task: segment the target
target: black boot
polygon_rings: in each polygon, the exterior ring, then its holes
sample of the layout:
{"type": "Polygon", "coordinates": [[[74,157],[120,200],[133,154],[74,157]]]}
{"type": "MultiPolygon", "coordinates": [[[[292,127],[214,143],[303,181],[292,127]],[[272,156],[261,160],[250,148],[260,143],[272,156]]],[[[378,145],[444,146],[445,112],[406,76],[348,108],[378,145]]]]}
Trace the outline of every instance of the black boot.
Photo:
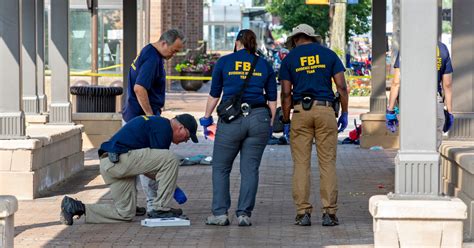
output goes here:
{"type": "Polygon", "coordinates": [[[150,218],[165,218],[180,217],[183,213],[184,212],[180,209],[169,208],[171,209],[167,211],[161,210],[152,210],[146,214],[150,218]]]}
{"type": "Polygon", "coordinates": [[[147,212],[146,213],[146,208],[144,207],[138,207],[137,205],[136,209],[136,213],[135,216],[144,216],[147,212]]]}
{"type": "Polygon", "coordinates": [[[67,196],[65,196],[62,201],[61,205],[60,222],[66,225],[72,225],[73,223],[73,217],[77,215],[79,217],[85,214],[85,206],[81,201],[75,200],[67,196]]]}

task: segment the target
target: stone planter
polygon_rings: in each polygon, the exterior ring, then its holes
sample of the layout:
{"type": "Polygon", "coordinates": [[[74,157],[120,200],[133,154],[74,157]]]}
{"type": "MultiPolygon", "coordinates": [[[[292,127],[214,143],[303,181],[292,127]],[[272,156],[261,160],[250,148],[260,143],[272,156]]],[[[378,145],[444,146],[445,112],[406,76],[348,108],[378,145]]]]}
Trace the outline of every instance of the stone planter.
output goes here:
{"type": "Polygon", "coordinates": [[[440,198],[429,200],[429,198],[416,200],[398,199],[390,199],[385,195],[373,195],[369,201],[369,211],[373,217],[374,247],[462,247],[463,239],[463,222],[467,216],[467,207],[459,198],[440,198]]]}
{"type": "MultiPolygon", "coordinates": [[[[181,85],[185,91],[195,91],[199,90],[202,86],[203,85],[203,81],[201,80],[181,80],[181,85]]],[[[191,76],[189,77],[196,76],[203,76],[203,72],[181,72],[181,76],[191,76]]]]}
{"type": "MultiPolygon", "coordinates": [[[[211,69],[208,71],[203,73],[203,77],[204,76],[212,77],[213,67],[215,66],[211,66],[211,69]]],[[[212,80],[203,80],[203,83],[207,83],[208,82],[212,80]]]]}

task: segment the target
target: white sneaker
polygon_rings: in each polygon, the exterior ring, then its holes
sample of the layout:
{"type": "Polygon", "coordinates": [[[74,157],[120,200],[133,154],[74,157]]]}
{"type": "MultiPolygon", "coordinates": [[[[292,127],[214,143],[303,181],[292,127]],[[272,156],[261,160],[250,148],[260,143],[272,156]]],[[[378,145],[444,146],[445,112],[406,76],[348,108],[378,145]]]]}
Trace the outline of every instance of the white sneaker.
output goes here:
{"type": "Polygon", "coordinates": [[[207,218],[206,223],[207,225],[211,225],[226,226],[230,224],[227,214],[226,216],[225,214],[223,215],[216,216],[212,215],[207,218]]]}
{"type": "Polygon", "coordinates": [[[252,225],[250,219],[250,217],[246,215],[241,215],[239,216],[238,217],[238,225],[241,226],[250,226],[252,225]]]}

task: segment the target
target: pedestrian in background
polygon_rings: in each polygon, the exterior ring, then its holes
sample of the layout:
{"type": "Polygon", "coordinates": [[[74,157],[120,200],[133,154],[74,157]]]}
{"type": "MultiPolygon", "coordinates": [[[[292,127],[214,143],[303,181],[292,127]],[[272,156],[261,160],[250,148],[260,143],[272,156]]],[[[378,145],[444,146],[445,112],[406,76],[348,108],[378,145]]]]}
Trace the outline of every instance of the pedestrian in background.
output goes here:
{"type": "Polygon", "coordinates": [[[282,121],[285,125],[290,123],[290,111],[293,104],[294,109],[291,121],[290,140],[291,152],[294,165],[293,178],[293,197],[297,210],[295,225],[307,226],[311,225],[311,215],[313,207],[309,202],[311,174],[311,152],[313,143],[315,139],[320,173],[320,192],[322,204],[322,226],[336,226],[340,223],[336,216],[338,191],[336,169],[337,133],[342,131],[347,127],[348,119],[348,93],[344,73],[345,69],[342,62],[334,52],[329,49],[318,44],[317,40],[319,36],[314,33],[314,29],[306,24],[301,24],[294,28],[286,43],[293,48],[283,61],[279,74],[279,79],[282,85],[281,96],[283,114],[282,121]],[[335,95],[332,89],[332,79],[335,82],[342,106],[342,113],[337,123],[333,106],[335,95]]]}
{"type": "Polygon", "coordinates": [[[221,117],[218,121],[213,150],[212,175],[213,190],[212,215],[207,218],[206,225],[229,225],[228,210],[231,204],[229,185],[229,177],[235,157],[240,151],[240,168],[241,178],[240,193],[236,212],[239,226],[251,226],[250,217],[254,208],[259,178],[259,168],[263,152],[271,133],[272,116],[275,116],[277,95],[275,74],[270,64],[264,59],[256,55],[257,46],[255,33],[247,28],[239,32],[236,39],[234,53],[221,57],[216,64],[213,72],[211,89],[208,99],[204,117],[200,118],[200,123],[204,128],[204,135],[208,135],[207,127],[213,124],[212,113],[222,95],[221,104],[243,90],[242,101],[242,113],[229,123],[224,122],[221,117]],[[246,88],[243,88],[245,79],[254,63],[255,68],[246,88]]]}
{"type": "MultiPolygon", "coordinates": [[[[449,52],[445,44],[438,42],[436,50],[437,59],[436,63],[438,76],[437,79],[437,150],[441,144],[443,132],[447,132],[451,128],[454,121],[454,117],[452,113],[452,75],[453,69],[449,52]]],[[[391,85],[389,100],[389,104],[386,113],[386,120],[387,128],[392,132],[396,132],[398,125],[398,121],[397,114],[395,110],[395,106],[399,96],[400,80],[400,57],[398,53],[394,66],[394,78],[391,85]]]]}
{"type": "MultiPolygon", "coordinates": [[[[156,115],[160,115],[165,102],[166,78],[166,73],[164,67],[164,61],[172,58],[175,54],[183,49],[186,40],[181,32],[175,29],[171,29],[163,33],[157,42],[151,43],[144,47],[132,63],[129,70],[128,81],[127,97],[123,111],[123,124],[138,116],[143,115],[149,116],[156,115]]],[[[147,203],[147,208],[146,212],[150,211],[154,200],[157,196],[157,185],[155,181],[141,174],[140,179],[145,194],[147,203]]],[[[145,214],[140,207],[141,215],[145,214]]]]}

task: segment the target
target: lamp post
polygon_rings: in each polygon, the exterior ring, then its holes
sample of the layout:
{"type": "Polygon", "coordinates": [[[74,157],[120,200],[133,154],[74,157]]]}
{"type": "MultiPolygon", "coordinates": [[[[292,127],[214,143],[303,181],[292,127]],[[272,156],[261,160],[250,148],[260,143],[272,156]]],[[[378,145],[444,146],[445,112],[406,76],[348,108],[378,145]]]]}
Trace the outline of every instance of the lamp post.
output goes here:
{"type": "MultiPolygon", "coordinates": [[[[92,56],[91,63],[91,72],[93,73],[97,73],[98,71],[98,18],[97,14],[98,6],[98,0],[86,0],[88,9],[91,11],[91,42],[92,46],[91,51],[92,49],[91,56],[92,56]]],[[[98,77],[96,76],[92,76],[91,79],[91,84],[94,85],[98,85],[98,77]]]]}

